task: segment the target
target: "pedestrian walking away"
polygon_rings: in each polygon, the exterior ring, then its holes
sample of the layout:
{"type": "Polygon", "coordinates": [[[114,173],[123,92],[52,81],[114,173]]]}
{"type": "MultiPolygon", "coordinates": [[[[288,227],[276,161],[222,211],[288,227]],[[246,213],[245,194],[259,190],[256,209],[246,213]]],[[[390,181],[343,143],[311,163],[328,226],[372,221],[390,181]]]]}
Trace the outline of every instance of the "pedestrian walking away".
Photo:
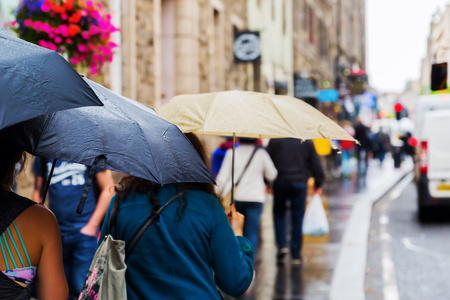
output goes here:
{"type": "Polygon", "coordinates": [[[273,212],[276,240],[278,248],[277,260],[280,264],[286,262],[287,253],[291,252],[292,264],[302,264],[302,257],[301,253],[303,237],[302,230],[302,226],[306,203],[307,189],[307,182],[310,177],[314,177],[315,189],[314,193],[320,195],[322,191],[321,187],[325,178],[323,169],[318,154],[317,154],[312,141],[302,141],[298,139],[286,138],[280,139],[271,139],[267,147],[267,150],[274,163],[278,171],[278,175],[273,185],[273,212]],[[286,215],[288,202],[290,202],[291,227],[290,250],[289,252],[287,237],[287,220],[286,215]]]}
{"type": "MultiPolygon", "coordinates": [[[[240,143],[240,147],[236,148],[235,157],[235,172],[238,179],[235,184],[235,204],[236,210],[245,216],[244,231],[244,236],[250,240],[257,251],[258,246],[258,237],[260,218],[266,198],[265,187],[265,182],[271,182],[277,177],[277,171],[271,159],[266,150],[258,145],[256,138],[239,138],[240,143]]],[[[217,188],[224,197],[231,189],[232,150],[226,152],[226,155],[222,167],[217,177],[217,188]]]]}
{"type": "Polygon", "coordinates": [[[2,135],[0,139],[5,147],[0,147],[0,234],[0,246],[2,254],[0,256],[0,299],[30,299],[33,284],[37,285],[37,295],[39,299],[66,299],[68,294],[68,287],[65,278],[62,259],[61,242],[58,226],[55,217],[47,208],[17,194],[12,191],[16,163],[19,162],[22,167],[25,160],[25,153],[21,148],[10,141],[6,142],[2,135]],[[39,276],[35,277],[37,272],[39,276]]]}
{"type": "MultiPolygon", "coordinates": [[[[49,188],[49,208],[55,214],[61,233],[64,269],[69,287],[69,299],[77,299],[82,288],[97,246],[97,235],[108,206],[113,195],[113,188],[114,184],[111,171],[103,169],[97,169],[93,186],[89,192],[84,209],[81,215],[76,213],[77,207],[85,186],[85,182],[88,177],[88,168],[84,165],[63,161],[57,161],[49,188]]],[[[41,203],[41,190],[43,186],[44,178],[47,179],[53,160],[36,157],[32,167],[35,175],[35,184],[32,196],[33,201],[41,203]]]]}
{"type": "Polygon", "coordinates": [[[369,137],[370,129],[365,125],[364,125],[359,115],[356,120],[356,123],[354,127],[355,133],[354,138],[359,141],[360,145],[356,144],[356,148],[357,168],[359,174],[365,174],[367,173],[369,154],[371,150],[371,141],[369,137]],[[364,161],[364,167],[361,166],[363,159],[364,161]]]}
{"type": "MultiPolygon", "coordinates": [[[[126,260],[126,286],[128,299],[223,299],[221,292],[237,298],[246,291],[253,279],[253,264],[254,250],[250,242],[243,235],[244,217],[232,208],[229,220],[215,194],[215,186],[210,183],[188,183],[160,185],[137,177],[128,176],[123,178],[116,188],[117,194],[113,197],[105,218],[109,220],[113,206],[118,206],[117,225],[108,226],[107,221],[103,224],[99,244],[108,233],[116,239],[124,240],[127,246],[145,222],[179,192],[183,195],[178,197],[164,209],[155,222],[147,228],[126,260]]],[[[206,152],[195,134],[186,134],[206,164],[207,159],[206,152]]]]}

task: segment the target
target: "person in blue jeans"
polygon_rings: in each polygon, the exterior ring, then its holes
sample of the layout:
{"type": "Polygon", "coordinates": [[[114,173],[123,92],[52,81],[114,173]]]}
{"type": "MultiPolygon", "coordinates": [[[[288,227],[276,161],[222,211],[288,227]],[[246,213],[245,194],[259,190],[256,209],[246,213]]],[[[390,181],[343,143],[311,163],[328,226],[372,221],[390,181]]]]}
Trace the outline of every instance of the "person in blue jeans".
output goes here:
{"type": "MultiPolygon", "coordinates": [[[[260,218],[266,198],[265,189],[265,180],[271,182],[277,177],[277,171],[270,157],[265,149],[259,146],[256,138],[240,138],[240,147],[235,149],[235,181],[239,180],[235,193],[235,206],[236,210],[245,216],[244,231],[244,237],[248,238],[252,243],[256,250],[258,246],[258,234],[260,222],[260,218]],[[248,163],[251,157],[250,165],[248,163]]],[[[222,166],[216,179],[218,190],[224,197],[231,189],[231,175],[232,151],[228,150],[225,156],[222,166]]]]}
{"type": "Polygon", "coordinates": [[[278,175],[273,185],[273,194],[274,198],[273,207],[273,212],[275,232],[278,249],[277,259],[280,264],[286,262],[286,256],[289,252],[287,234],[287,220],[288,202],[290,203],[291,225],[292,223],[290,243],[291,263],[297,265],[302,264],[302,258],[301,254],[303,237],[302,229],[303,219],[305,210],[307,191],[307,182],[310,177],[314,177],[315,189],[314,193],[321,194],[322,190],[321,187],[325,178],[323,169],[320,162],[320,159],[314,147],[313,141],[302,141],[298,139],[288,138],[281,139],[271,139],[267,147],[267,150],[278,171],[278,175]]]}
{"type": "MultiPolygon", "coordinates": [[[[103,169],[96,169],[95,182],[91,187],[82,214],[77,214],[76,210],[83,192],[89,169],[84,165],[63,161],[57,161],[50,183],[48,200],[49,207],[56,217],[60,229],[62,244],[64,270],[69,287],[69,299],[77,299],[84,284],[89,268],[97,247],[97,236],[103,219],[113,194],[113,188],[114,184],[111,171],[103,169]],[[94,191],[98,187],[98,194],[94,191]]],[[[53,161],[44,158],[36,157],[34,161],[32,170],[35,175],[35,183],[32,195],[32,200],[38,203],[42,203],[41,190],[44,183],[44,178],[48,177],[53,161]]]]}

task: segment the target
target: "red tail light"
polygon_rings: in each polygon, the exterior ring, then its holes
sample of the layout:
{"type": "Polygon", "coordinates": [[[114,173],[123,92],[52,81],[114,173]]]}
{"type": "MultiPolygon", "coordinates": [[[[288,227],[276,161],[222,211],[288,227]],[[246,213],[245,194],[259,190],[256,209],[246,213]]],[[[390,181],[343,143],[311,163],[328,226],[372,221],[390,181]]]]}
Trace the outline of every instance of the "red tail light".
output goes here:
{"type": "Polygon", "coordinates": [[[428,168],[428,146],[427,141],[422,141],[420,145],[421,145],[420,153],[419,158],[419,168],[420,174],[427,174],[428,168]]]}

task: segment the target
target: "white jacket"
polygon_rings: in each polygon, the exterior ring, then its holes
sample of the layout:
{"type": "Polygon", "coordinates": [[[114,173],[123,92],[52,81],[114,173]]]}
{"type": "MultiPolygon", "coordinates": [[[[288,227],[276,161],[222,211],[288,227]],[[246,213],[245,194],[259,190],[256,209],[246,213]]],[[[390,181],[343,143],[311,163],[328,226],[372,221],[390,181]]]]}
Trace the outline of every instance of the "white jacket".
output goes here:
{"type": "MultiPolygon", "coordinates": [[[[260,148],[256,152],[250,164],[241,179],[238,185],[234,196],[235,200],[253,202],[264,202],[266,198],[265,189],[264,178],[272,182],[277,176],[277,170],[267,152],[264,148],[260,148]]],[[[231,190],[232,149],[229,149],[224,158],[223,163],[216,179],[218,193],[224,196],[231,190]]],[[[254,149],[255,145],[241,144],[239,147],[235,148],[235,162],[234,179],[236,184],[243,171],[254,149]]]]}

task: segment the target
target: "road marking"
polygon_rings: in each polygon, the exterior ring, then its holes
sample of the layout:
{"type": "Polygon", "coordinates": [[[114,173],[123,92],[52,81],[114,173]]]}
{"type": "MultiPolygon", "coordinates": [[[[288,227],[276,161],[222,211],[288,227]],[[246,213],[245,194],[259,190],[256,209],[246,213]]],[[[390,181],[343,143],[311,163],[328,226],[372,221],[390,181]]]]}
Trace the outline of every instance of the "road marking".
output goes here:
{"type": "Polygon", "coordinates": [[[447,256],[442,254],[435,251],[430,250],[413,244],[408,238],[403,238],[402,241],[403,244],[406,249],[419,253],[433,257],[439,260],[446,259],[447,259],[447,256]]]}
{"type": "Polygon", "coordinates": [[[391,256],[390,249],[390,239],[383,239],[382,237],[390,236],[387,229],[387,223],[381,225],[380,232],[380,237],[382,238],[382,245],[381,244],[382,252],[382,260],[381,258],[382,268],[383,290],[384,300],[399,300],[399,296],[397,286],[395,274],[395,266],[391,256]]]}
{"type": "Polygon", "coordinates": [[[414,173],[407,175],[404,179],[399,182],[390,194],[390,198],[389,196],[390,201],[392,201],[398,198],[403,191],[409,184],[413,179],[414,177],[414,173]]]}

